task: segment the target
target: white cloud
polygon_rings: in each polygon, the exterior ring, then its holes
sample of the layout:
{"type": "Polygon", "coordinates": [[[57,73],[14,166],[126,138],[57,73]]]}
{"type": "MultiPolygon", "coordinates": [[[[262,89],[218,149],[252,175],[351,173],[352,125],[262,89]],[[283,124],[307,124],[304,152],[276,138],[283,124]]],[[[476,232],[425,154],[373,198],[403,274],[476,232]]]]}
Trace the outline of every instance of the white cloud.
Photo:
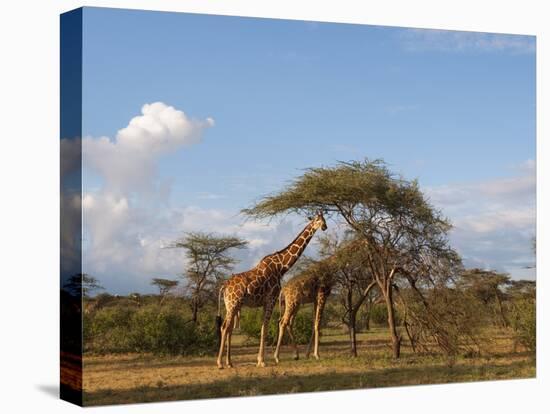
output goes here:
{"type": "Polygon", "coordinates": [[[459,31],[426,29],[408,29],[400,32],[400,39],[405,49],[412,52],[432,51],[447,52],[506,52],[518,54],[529,53],[534,53],[536,48],[534,36],[502,34],[459,31]]]}
{"type": "Polygon", "coordinates": [[[118,131],[114,140],[107,137],[96,138],[86,137],[83,141],[83,161],[85,165],[99,174],[104,180],[104,190],[119,195],[126,195],[131,192],[145,193],[158,192],[162,187],[155,181],[157,163],[162,156],[175,152],[184,147],[200,142],[205,129],[214,125],[212,117],[202,120],[190,119],[185,113],[161,102],[158,102],[142,106],[142,115],[134,117],[125,128],[118,131]]]}
{"type": "Polygon", "coordinates": [[[520,268],[533,262],[534,258],[531,249],[531,240],[535,236],[536,224],[536,182],[534,161],[529,160],[519,165],[517,176],[474,183],[453,184],[427,188],[426,191],[432,203],[451,219],[454,227],[451,233],[451,242],[463,256],[467,265],[494,268],[507,271],[515,275],[534,277],[534,272],[527,274],[520,268]]]}
{"type": "MultiPolygon", "coordinates": [[[[114,139],[86,137],[82,140],[83,166],[103,179],[99,190],[85,189],[82,200],[84,239],[83,263],[87,272],[94,274],[101,279],[105,286],[119,291],[147,285],[151,274],[173,273],[181,262],[177,253],[162,251],[161,236],[171,228],[170,211],[166,203],[170,192],[170,180],[161,181],[157,173],[157,167],[163,156],[200,142],[206,129],[214,125],[212,117],[204,120],[191,119],[183,112],[161,102],[142,106],[141,115],[132,118],[127,126],[118,131],[114,139]]],[[[68,142],[64,147],[69,153],[75,147],[68,142]]]]}

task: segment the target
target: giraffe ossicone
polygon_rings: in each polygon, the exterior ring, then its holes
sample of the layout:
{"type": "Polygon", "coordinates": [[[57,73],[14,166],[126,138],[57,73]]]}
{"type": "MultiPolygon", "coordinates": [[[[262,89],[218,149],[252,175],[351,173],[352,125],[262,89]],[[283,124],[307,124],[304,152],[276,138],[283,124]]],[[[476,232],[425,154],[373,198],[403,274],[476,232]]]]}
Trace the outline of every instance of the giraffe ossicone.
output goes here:
{"type": "Polygon", "coordinates": [[[255,307],[263,307],[264,312],[260,336],[260,343],[257,362],[257,366],[265,366],[265,338],[270,319],[281,288],[281,280],[285,273],[291,268],[301,255],[318,229],[326,230],[327,226],[322,212],[318,212],[290,244],[283,249],[266,256],[251,270],[233,275],[224,283],[220,289],[218,300],[218,321],[221,321],[221,301],[223,297],[226,310],[226,316],[219,328],[219,349],[217,361],[218,368],[223,368],[222,361],[225,347],[227,347],[226,358],[226,365],[231,368],[231,337],[235,318],[242,306],[255,307]]]}

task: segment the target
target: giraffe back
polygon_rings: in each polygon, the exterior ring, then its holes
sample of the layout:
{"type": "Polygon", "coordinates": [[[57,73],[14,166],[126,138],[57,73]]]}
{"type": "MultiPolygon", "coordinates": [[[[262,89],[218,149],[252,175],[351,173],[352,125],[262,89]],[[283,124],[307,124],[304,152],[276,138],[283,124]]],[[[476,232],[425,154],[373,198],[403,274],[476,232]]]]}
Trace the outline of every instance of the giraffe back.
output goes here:
{"type": "Polygon", "coordinates": [[[258,284],[257,282],[260,277],[256,268],[248,271],[236,274],[230,277],[224,284],[223,289],[224,301],[227,307],[235,307],[240,308],[241,306],[258,307],[263,306],[267,301],[277,297],[280,291],[280,282],[278,278],[267,278],[262,280],[262,283],[258,284]]]}

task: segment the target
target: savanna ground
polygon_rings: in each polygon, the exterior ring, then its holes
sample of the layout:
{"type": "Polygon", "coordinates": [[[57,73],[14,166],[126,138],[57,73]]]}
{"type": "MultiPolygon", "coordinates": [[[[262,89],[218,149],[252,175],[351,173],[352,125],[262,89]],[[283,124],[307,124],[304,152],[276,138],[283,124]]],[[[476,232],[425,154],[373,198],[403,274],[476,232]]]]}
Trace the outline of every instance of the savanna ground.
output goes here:
{"type": "Polygon", "coordinates": [[[125,354],[85,355],[83,381],[84,405],[96,405],[242,396],[247,396],[396,386],[509,379],[533,378],[536,371],[534,357],[515,342],[512,330],[492,330],[485,332],[490,339],[484,343],[482,355],[464,355],[451,359],[438,354],[415,354],[404,339],[401,358],[397,360],[392,359],[387,328],[373,328],[369,331],[358,335],[358,358],[349,357],[349,339],[339,328],[328,328],[323,331],[320,351],[322,360],[304,359],[305,346],[300,346],[301,360],[293,360],[292,346],[283,346],[280,364],[276,365],[272,357],[273,349],[267,346],[266,360],[269,365],[265,368],[256,368],[257,345],[235,331],[233,338],[233,368],[217,370],[214,356],[157,356],[149,354],[125,354]]]}

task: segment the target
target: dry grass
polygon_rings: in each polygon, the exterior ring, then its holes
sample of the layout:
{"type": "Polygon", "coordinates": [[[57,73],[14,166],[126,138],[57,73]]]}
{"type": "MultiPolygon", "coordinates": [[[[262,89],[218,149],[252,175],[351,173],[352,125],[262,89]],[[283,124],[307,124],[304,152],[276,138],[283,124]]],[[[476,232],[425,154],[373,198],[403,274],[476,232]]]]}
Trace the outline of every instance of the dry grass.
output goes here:
{"type": "Polygon", "coordinates": [[[283,347],[281,364],[275,365],[268,348],[267,368],[255,368],[257,347],[248,345],[240,338],[235,338],[233,356],[234,368],[221,370],[216,369],[214,357],[163,357],[135,354],[99,356],[84,356],[84,405],[95,405],[206,398],[290,393],[408,385],[523,378],[535,377],[535,360],[522,350],[516,350],[509,332],[490,332],[492,339],[481,356],[469,358],[464,356],[452,360],[438,355],[417,355],[404,343],[401,359],[393,361],[385,330],[375,329],[359,336],[359,358],[348,357],[348,344],[346,336],[337,330],[327,331],[321,340],[321,361],[302,359],[294,362],[290,347],[283,347]]]}

